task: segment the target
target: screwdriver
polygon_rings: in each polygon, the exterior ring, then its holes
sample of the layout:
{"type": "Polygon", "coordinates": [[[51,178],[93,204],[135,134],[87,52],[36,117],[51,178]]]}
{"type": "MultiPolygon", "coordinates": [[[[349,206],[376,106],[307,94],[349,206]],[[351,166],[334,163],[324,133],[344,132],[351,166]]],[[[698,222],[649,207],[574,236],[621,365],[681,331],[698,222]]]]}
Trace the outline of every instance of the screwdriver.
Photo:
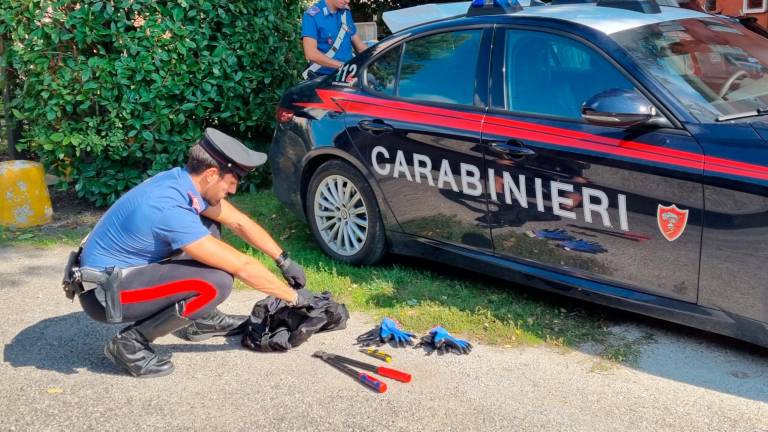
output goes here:
{"type": "Polygon", "coordinates": [[[351,376],[364,385],[379,393],[384,393],[387,389],[386,383],[382,382],[375,378],[365,373],[355,371],[354,369],[341,363],[341,362],[330,357],[321,352],[317,352],[313,355],[320,358],[328,364],[348,375],[351,376]]]}
{"type": "Polygon", "coordinates": [[[360,352],[388,363],[391,363],[392,357],[388,354],[382,351],[376,349],[370,348],[359,349],[360,352]]]}

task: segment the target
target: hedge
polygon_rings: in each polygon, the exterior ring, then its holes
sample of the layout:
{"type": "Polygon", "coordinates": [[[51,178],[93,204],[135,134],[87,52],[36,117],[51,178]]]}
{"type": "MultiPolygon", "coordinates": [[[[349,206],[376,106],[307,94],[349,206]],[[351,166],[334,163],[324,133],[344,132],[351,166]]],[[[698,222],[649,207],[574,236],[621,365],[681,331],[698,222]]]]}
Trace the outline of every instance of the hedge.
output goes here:
{"type": "MultiPolygon", "coordinates": [[[[299,31],[302,12],[306,7],[305,0],[194,0],[160,1],[150,0],[72,1],[14,0],[0,4],[0,32],[6,39],[6,60],[15,85],[10,106],[14,115],[24,126],[24,137],[18,149],[33,154],[52,171],[75,185],[76,193],[98,205],[109,205],[123,192],[155,173],[184,162],[188,147],[200,137],[204,128],[213,125],[253,146],[272,130],[275,105],[284,89],[296,83],[304,62],[300,50],[299,31]]],[[[250,185],[264,180],[265,170],[249,177],[250,185]]]]}

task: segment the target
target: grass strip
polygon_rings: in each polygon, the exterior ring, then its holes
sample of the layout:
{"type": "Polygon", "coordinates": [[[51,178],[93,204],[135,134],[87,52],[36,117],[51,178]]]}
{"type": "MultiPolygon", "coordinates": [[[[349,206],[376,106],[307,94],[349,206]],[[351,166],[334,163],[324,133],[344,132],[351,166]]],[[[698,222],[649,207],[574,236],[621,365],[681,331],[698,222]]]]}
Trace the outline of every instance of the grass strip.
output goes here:
{"type": "MultiPolygon", "coordinates": [[[[586,342],[597,342],[608,339],[609,333],[603,320],[593,312],[587,312],[561,298],[549,300],[506,282],[464,272],[459,276],[455,270],[405,258],[395,258],[377,266],[357,267],[338,262],[325,255],[313,240],[308,226],[284,208],[268,190],[235,197],[232,202],[260,223],[306,269],[309,288],[316,292],[329,291],[352,310],[367,312],[377,320],[385,316],[395,318],[407,329],[422,335],[434,325],[441,325],[455,334],[492,344],[504,345],[531,344],[547,342],[566,347],[575,347],[586,342]]],[[[252,249],[240,239],[228,233],[226,239],[240,249],[254,256],[275,272],[280,274],[270,258],[252,249]]]]}

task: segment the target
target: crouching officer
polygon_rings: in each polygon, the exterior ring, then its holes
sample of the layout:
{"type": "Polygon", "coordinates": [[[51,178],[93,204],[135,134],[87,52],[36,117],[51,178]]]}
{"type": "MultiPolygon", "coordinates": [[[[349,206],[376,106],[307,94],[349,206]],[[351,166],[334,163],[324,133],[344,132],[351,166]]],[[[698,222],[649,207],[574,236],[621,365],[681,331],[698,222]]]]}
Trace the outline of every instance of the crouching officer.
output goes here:
{"type": "Polygon", "coordinates": [[[71,299],[76,293],[84,310],[94,320],[111,323],[133,323],[118,333],[105,347],[105,356],[133,376],[146,377],[167,375],[175,369],[168,355],[157,355],[149,343],[172,332],[191,340],[201,340],[211,336],[230,334],[242,321],[219,312],[216,307],[230,295],[234,277],[260,291],[284,300],[295,307],[306,306],[312,298],[311,292],[302,288],[306,282],[303,269],[291,259],[263,228],[224,199],[235,192],[239,179],[266,160],[265,154],[252,151],[236,140],[210,127],[202,139],[190,149],[186,166],[159,173],[127,192],[102,217],[77,253],[72,253],[65,272],[64,287],[71,299]],[[251,245],[275,259],[288,284],[278,279],[257,260],[240,252],[220,239],[219,225],[224,225],[251,245]]]}
{"type": "Polygon", "coordinates": [[[353,47],[358,54],[368,48],[359,36],[349,8],[349,0],[321,0],[306,11],[302,18],[302,44],[305,57],[310,64],[301,75],[305,79],[311,79],[318,75],[328,75],[336,73],[337,69],[353,57],[353,47]]]}

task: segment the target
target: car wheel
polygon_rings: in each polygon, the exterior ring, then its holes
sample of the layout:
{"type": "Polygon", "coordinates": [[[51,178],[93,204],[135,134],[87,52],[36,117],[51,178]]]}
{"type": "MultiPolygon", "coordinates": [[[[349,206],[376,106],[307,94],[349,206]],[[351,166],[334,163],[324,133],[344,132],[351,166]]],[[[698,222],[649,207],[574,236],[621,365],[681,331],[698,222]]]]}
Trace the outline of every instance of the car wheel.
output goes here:
{"type": "Polygon", "coordinates": [[[345,162],[338,160],[331,160],[320,166],[311,178],[307,192],[306,203],[309,222],[313,235],[325,253],[340,261],[356,265],[372,264],[380,260],[386,252],[385,234],[376,199],[370,186],[357,169],[345,162]]]}

